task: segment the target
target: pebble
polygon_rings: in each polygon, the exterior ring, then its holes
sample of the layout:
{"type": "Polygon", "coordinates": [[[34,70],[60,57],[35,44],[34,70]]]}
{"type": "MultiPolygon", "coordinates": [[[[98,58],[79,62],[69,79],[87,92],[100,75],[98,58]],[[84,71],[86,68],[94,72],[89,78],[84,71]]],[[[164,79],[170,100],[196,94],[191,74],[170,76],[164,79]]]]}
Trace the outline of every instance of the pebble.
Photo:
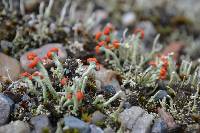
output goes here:
{"type": "Polygon", "coordinates": [[[106,69],[107,68],[101,67],[100,66],[100,70],[95,72],[95,79],[96,83],[98,86],[99,87],[103,88],[103,87],[108,85],[112,85],[116,92],[120,91],[121,89],[119,82],[117,79],[117,75],[114,71],[106,69]]]}
{"type": "Polygon", "coordinates": [[[96,126],[96,125],[91,124],[90,126],[91,132],[89,133],[104,133],[104,132],[101,128],[96,126]]]}
{"type": "Polygon", "coordinates": [[[152,129],[151,133],[167,133],[167,126],[165,122],[160,118],[158,119],[156,119],[152,128],[152,129]]]}
{"type": "Polygon", "coordinates": [[[32,50],[27,52],[20,57],[20,61],[21,65],[24,70],[29,72],[33,71],[33,70],[27,67],[30,62],[31,61],[27,60],[27,55],[29,52],[33,52],[37,54],[39,56],[37,57],[43,58],[51,48],[55,47],[59,49],[58,53],[58,57],[59,56],[61,60],[66,59],[67,55],[67,54],[63,46],[61,45],[63,44],[55,43],[49,43],[51,44],[47,44],[37,49],[32,50]]]}
{"type": "Polygon", "coordinates": [[[134,106],[128,109],[125,109],[124,111],[120,113],[119,118],[119,120],[125,129],[127,129],[134,133],[137,132],[143,133],[147,133],[150,132],[153,119],[154,119],[154,116],[150,114],[149,114],[144,110],[140,107],[138,106],[134,106]]]}
{"type": "Polygon", "coordinates": [[[167,91],[163,90],[159,90],[155,96],[154,99],[156,101],[162,100],[165,96],[167,99],[168,94],[167,91]]]}
{"type": "Polygon", "coordinates": [[[141,117],[139,117],[132,129],[132,133],[149,133],[151,131],[151,127],[154,119],[154,116],[150,114],[149,115],[146,111],[141,117]]]}
{"type": "Polygon", "coordinates": [[[104,133],[115,133],[115,132],[112,128],[108,127],[104,129],[104,133]]]}
{"type": "Polygon", "coordinates": [[[6,125],[0,127],[0,133],[30,133],[30,128],[28,124],[22,121],[18,120],[13,122],[12,122],[6,125]]]}
{"type": "Polygon", "coordinates": [[[122,19],[122,23],[124,26],[128,26],[133,25],[136,20],[136,14],[133,12],[128,12],[124,14],[123,13],[122,19]]]}
{"type": "Polygon", "coordinates": [[[177,127],[176,123],[175,123],[174,119],[171,114],[167,112],[162,108],[158,108],[158,113],[163,120],[163,121],[167,124],[168,128],[174,129],[173,128],[177,127]]]}
{"type": "Polygon", "coordinates": [[[0,76],[5,77],[14,81],[15,79],[16,81],[20,73],[21,69],[20,64],[17,60],[2,53],[0,53],[0,76]]]}
{"type": "Polygon", "coordinates": [[[96,125],[100,124],[105,121],[106,116],[104,114],[99,111],[95,111],[92,115],[91,120],[92,123],[96,125]]]}
{"type": "Polygon", "coordinates": [[[116,92],[115,87],[114,89],[113,85],[107,85],[103,87],[103,92],[104,90],[105,94],[112,95],[113,96],[116,92]]]}
{"type": "Polygon", "coordinates": [[[34,129],[32,133],[39,133],[43,132],[47,130],[50,132],[51,132],[52,128],[52,127],[48,118],[47,115],[37,115],[39,116],[32,117],[30,121],[31,124],[33,125],[34,129]]]}
{"type": "MultiPolygon", "coordinates": [[[[144,37],[144,42],[145,44],[150,44],[148,43],[152,44],[154,43],[152,43],[156,35],[156,33],[157,33],[155,28],[151,21],[142,21],[140,22],[136,25],[136,29],[137,28],[143,29],[145,34],[144,37]]],[[[150,45],[146,45],[148,46],[150,45]]]]}
{"type": "Polygon", "coordinates": [[[1,93],[0,94],[0,126],[6,124],[8,122],[10,113],[14,105],[14,103],[10,98],[6,96],[1,93]]]}
{"type": "Polygon", "coordinates": [[[80,133],[90,133],[91,132],[90,125],[79,119],[75,117],[71,116],[66,116],[65,118],[64,116],[64,121],[65,127],[63,128],[67,130],[70,129],[78,129],[80,133]]]}

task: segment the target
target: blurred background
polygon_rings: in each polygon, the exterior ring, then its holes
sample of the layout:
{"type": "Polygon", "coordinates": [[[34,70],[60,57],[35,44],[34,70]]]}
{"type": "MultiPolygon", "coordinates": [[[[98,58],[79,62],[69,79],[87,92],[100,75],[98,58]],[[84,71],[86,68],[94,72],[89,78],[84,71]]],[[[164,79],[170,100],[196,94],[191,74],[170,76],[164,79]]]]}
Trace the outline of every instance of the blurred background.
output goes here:
{"type": "MultiPolygon", "coordinates": [[[[65,0],[54,0],[53,6],[51,12],[51,17],[56,20],[60,18],[63,6],[67,3],[66,13],[64,18],[66,25],[73,26],[78,23],[82,23],[86,28],[89,33],[94,34],[101,29],[108,23],[112,23],[121,34],[123,34],[124,29],[127,28],[129,33],[133,32],[135,28],[142,28],[145,32],[145,36],[144,43],[147,48],[152,46],[152,42],[157,34],[160,34],[160,43],[163,45],[168,45],[173,44],[171,49],[173,49],[185,47],[184,51],[188,53],[192,59],[196,59],[200,56],[198,51],[200,48],[199,40],[200,26],[200,1],[198,0],[65,0]]],[[[47,7],[49,3],[49,0],[21,0],[24,4],[24,10],[25,14],[32,13],[39,14],[40,6],[43,1],[45,7],[47,7]]],[[[20,0],[1,0],[0,3],[1,10],[7,6],[8,10],[16,10],[16,12],[20,12],[20,0]],[[8,5],[10,1],[12,1],[12,6],[8,5]]],[[[3,23],[0,23],[0,29],[5,26],[3,23]]],[[[2,34],[0,40],[6,39],[2,34]]],[[[4,31],[0,30],[0,34],[3,33],[4,31]]]]}

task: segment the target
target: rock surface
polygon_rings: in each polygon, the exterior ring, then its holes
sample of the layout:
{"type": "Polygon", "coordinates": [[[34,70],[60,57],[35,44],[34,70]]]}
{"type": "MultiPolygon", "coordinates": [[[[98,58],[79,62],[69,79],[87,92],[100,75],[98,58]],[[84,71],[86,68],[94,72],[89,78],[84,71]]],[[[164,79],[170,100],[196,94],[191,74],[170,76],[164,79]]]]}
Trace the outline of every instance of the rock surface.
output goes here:
{"type": "Polygon", "coordinates": [[[97,125],[90,125],[91,132],[89,133],[104,133],[104,132],[101,128],[96,126],[97,125]]]}
{"type": "Polygon", "coordinates": [[[102,113],[99,111],[95,111],[92,115],[91,122],[96,125],[100,124],[100,123],[105,121],[106,116],[102,113]]]}
{"type": "Polygon", "coordinates": [[[137,8],[148,10],[152,10],[156,8],[157,7],[161,7],[165,8],[166,6],[166,11],[170,13],[173,12],[173,14],[180,15],[184,14],[187,17],[193,20],[194,21],[200,21],[200,17],[199,13],[200,9],[200,1],[198,0],[172,0],[174,1],[168,0],[136,0],[134,6],[137,8]]]}
{"type": "Polygon", "coordinates": [[[79,132],[83,133],[87,133],[91,131],[89,124],[88,124],[77,118],[72,116],[68,116],[64,118],[64,122],[65,126],[64,128],[65,130],[72,129],[78,129],[79,131],[79,132]]]}
{"type": "Polygon", "coordinates": [[[104,87],[104,86],[111,85],[114,87],[116,92],[120,91],[121,89],[120,85],[117,79],[117,75],[114,71],[103,68],[105,67],[100,67],[100,70],[95,72],[95,76],[96,84],[99,86],[97,87],[102,87],[97,89],[100,89],[104,87]]]}
{"type": "Polygon", "coordinates": [[[61,45],[63,44],[55,43],[50,43],[52,44],[47,44],[37,49],[32,50],[27,52],[20,57],[20,62],[22,67],[25,71],[29,71],[29,72],[33,70],[31,69],[30,69],[27,67],[30,62],[29,61],[28,59],[27,61],[27,55],[29,52],[33,52],[37,54],[39,56],[37,57],[43,58],[51,48],[55,47],[59,49],[58,54],[58,55],[61,59],[65,59],[67,56],[67,54],[63,46],[61,45]]]}
{"type": "Polygon", "coordinates": [[[156,35],[156,33],[157,33],[155,28],[151,21],[143,21],[139,22],[136,26],[138,28],[143,29],[145,34],[144,37],[144,43],[148,45],[145,46],[149,46],[149,44],[154,44],[152,43],[156,35]]]}
{"type": "Polygon", "coordinates": [[[167,126],[165,122],[160,118],[158,119],[156,119],[152,128],[152,129],[151,133],[167,133],[167,126]]]}
{"type": "Polygon", "coordinates": [[[112,128],[108,127],[104,129],[104,133],[115,133],[115,132],[112,128]]]}
{"type": "Polygon", "coordinates": [[[6,124],[6,122],[8,122],[11,109],[14,104],[14,103],[10,98],[6,96],[1,93],[0,94],[0,126],[6,124]]]}
{"type": "Polygon", "coordinates": [[[37,115],[39,116],[32,117],[30,121],[31,124],[33,125],[34,129],[32,133],[40,133],[44,131],[45,130],[46,131],[47,129],[50,133],[52,130],[52,128],[49,120],[47,116],[45,115],[37,115]]]}
{"type": "Polygon", "coordinates": [[[171,114],[167,112],[162,108],[158,108],[158,112],[160,116],[164,121],[167,125],[168,127],[168,128],[172,129],[176,127],[177,126],[174,120],[174,119],[171,114]]]}
{"type": "Polygon", "coordinates": [[[124,111],[120,113],[119,118],[119,119],[121,123],[124,127],[124,128],[129,130],[134,133],[137,132],[143,133],[147,133],[150,132],[151,127],[153,119],[154,119],[154,116],[150,114],[149,114],[144,110],[140,107],[138,106],[134,106],[128,109],[125,109],[124,111]]]}
{"type": "Polygon", "coordinates": [[[30,133],[30,128],[28,124],[24,122],[18,120],[16,121],[15,121],[6,125],[0,127],[0,133],[30,133]]]}
{"type": "Polygon", "coordinates": [[[19,75],[21,70],[20,65],[20,64],[17,60],[2,53],[0,53],[0,78],[1,76],[3,77],[7,77],[9,79],[13,80],[13,81],[17,79],[19,75]]]}

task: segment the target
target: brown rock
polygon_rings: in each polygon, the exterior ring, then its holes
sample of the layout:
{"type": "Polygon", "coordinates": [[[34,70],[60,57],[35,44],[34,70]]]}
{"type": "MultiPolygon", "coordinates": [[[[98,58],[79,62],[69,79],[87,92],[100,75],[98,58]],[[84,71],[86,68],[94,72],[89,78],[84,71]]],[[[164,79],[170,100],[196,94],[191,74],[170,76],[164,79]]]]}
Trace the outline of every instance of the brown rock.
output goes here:
{"type": "Polygon", "coordinates": [[[183,51],[184,46],[182,42],[171,42],[163,51],[163,55],[167,55],[172,52],[174,53],[174,59],[177,60],[179,59],[182,49],[183,51]]]}
{"type": "Polygon", "coordinates": [[[158,108],[158,112],[160,116],[165,122],[167,124],[168,128],[172,128],[171,129],[176,127],[177,126],[174,120],[174,119],[171,114],[167,112],[162,108],[158,108]]]}
{"type": "Polygon", "coordinates": [[[20,57],[20,61],[21,65],[24,70],[29,72],[33,71],[33,70],[27,67],[30,62],[31,61],[27,60],[27,55],[29,52],[33,52],[37,54],[39,58],[43,58],[51,48],[55,47],[59,49],[58,54],[58,55],[61,59],[65,59],[67,56],[67,54],[63,46],[61,45],[63,44],[55,43],[50,43],[52,44],[47,44],[37,49],[32,50],[27,52],[20,57]]]}
{"type": "Polygon", "coordinates": [[[121,87],[120,86],[120,85],[117,79],[117,73],[111,70],[106,69],[102,66],[101,66],[99,71],[96,71],[95,74],[96,83],[98,87],[101,87],[109,85],[113,85],[113,87],[117,90],[115,91],[119,91],[121,87]]]}
{"type": "Polygon", "coordinates": [[[20,64],[17,60],[2,53],[0,53],[0,77],[5,77],[14,81],[15,80],[17,79],[20,73],[21,67],[20,69],[20,64]]]}

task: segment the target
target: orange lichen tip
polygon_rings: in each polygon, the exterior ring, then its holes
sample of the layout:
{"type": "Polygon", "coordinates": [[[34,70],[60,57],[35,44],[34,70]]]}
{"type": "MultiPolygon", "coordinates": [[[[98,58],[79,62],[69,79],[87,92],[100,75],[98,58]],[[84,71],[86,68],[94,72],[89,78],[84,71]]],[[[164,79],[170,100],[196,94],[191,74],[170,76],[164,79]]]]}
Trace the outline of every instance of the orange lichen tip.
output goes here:
{"type": "Polygon", "coordinates": [[[138,30],[137,28],[134,32],[134,34],[140,34],[141,39],[144,39],[144,36],[145,34],[143,29],[138,28],[138,30]]]}
{"type": "Polygon", "coordinates": [[[29,60],[33,60],[36,56],[37,58],[37,54],[33,52],[29,52],[27,55],[27,59],[29,60]]]}
{"type": "Polygon", "coordinates": [[[104,35],[109,35],[111,31],[111,26],[106,26],[104,29],[104,35]]]}
{"type": "Polygon", "coordinates": [[[120,44],[118,40],[114,40],[112,44],[114,48],[118,49],[120,45],[120,44]]]}
{"type": "Polygon", "coordinates": [[[76,97],[78,101],[80,101],[84,99],[84,96],[83,91],[82,93],[79,89],[76,93],[76,97]]]}
{"type": "Polygon", "coordinates": [[[36,68],[36,66],[40,61],[40,59],[36,57],[36,59],[35,57],[32,61],[28,66],[28,67],[33,69],[35,66],[36,68]]]}
{"type": "Polygon", "coordinates": [[[30,73],[26,72],[22,73],[19,75],[22,77],[29,77],[30,75],[30,73]]]}
{"type": "Polygon", "coordinates": [[[95,36],[95,40],[99,40],[102,35],[102,32],[97,32],[95,36]]]}
{"type": "Polygon", "coordinates": [[[88,63],[93,62],[97,63],[97,59],[95,58],[88,58],[87,61],[88,63]]]}
{"type": "Polygon", "coordinates": [[[64,78],[66,77],[62,78],[60,82],[62,86],[66,85],[68,81],[68,78],[64,78]]]}

